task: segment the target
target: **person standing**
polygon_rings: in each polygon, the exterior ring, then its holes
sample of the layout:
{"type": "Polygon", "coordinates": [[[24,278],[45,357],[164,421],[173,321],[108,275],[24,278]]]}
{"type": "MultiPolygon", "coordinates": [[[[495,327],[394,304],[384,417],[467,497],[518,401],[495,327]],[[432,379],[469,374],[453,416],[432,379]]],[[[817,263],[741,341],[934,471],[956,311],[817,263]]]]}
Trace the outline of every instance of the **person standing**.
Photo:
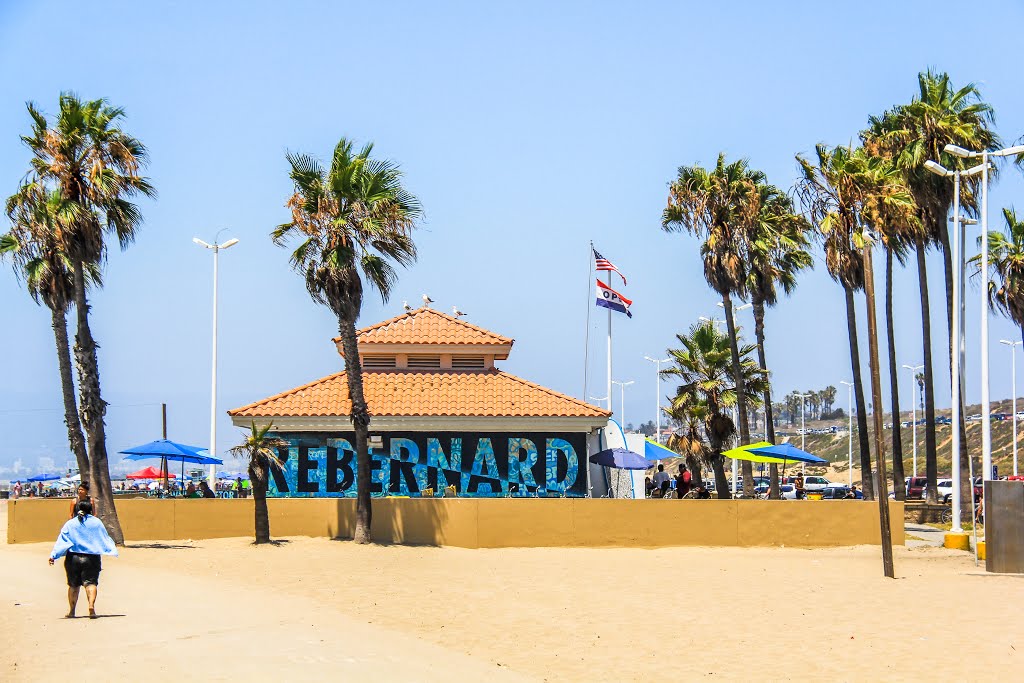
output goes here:
{"type": "Polygon", "coordinates": [[[101,521],[92,515],[93,506],[87,501],[77,503],[75,516],[65,523],[49,557],[48,562],[51,567],[59,557],[65,557],[64,565],[67,579],[69,609],[66,618],[74,618],[81,587],[85,587],[89,610],[89,618],[96,619],[95,604],[97,596],[99,575],[101,570],[101,555],[118,556],[116,547],[101,521]]]}
{"type": "Polygon", "coordinates": [[[22,486],[20,480],[15,481],[12,491],[12,498],[16,499],[20,497],[22,492],[22,486]]]}
{"type": "Polygon", "coordinates": [[[681,499],[689,493],[692,487],[692,476],[683,463],[680,463],[678,467],[678,473],[676,477],[676,489],[678,498],[681,499]]]}
{"type": "Polygon", "coordinates": [[[805,498],[804,484],[804,477],[802,473],[801,473],[796,476],[794,483],[795,497],[797,500],[801,500],[805,498]]]}
{"type": "Polygon", "coordinates": [[[71,501],[69,513],[69,519],[74,518],[76,514],[76,510],[78,503],[85,501],[90,503],[95,510],[95,502],[89,494],[89,483],[83,480],[78,486],[76,495],[71,501]]]}
{"type": "Polygon", "coordinates": [[[669,473],[665,472],[663,464],[659,464],[655,476],[654,474],[653,482],[656,489],[660,491],[660,497],[664,498],[668,491],[670,486],[670,478],[669,473]]]}

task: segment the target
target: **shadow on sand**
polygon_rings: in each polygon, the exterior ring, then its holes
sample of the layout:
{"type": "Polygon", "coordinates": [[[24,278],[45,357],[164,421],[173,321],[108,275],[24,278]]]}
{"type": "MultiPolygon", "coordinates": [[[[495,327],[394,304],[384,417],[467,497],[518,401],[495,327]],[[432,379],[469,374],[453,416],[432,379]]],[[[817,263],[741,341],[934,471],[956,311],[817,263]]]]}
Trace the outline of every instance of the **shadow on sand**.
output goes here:
{"type": "Polygon", "coordinates": [[[124,547],[135,549],[154,549],[161,550],[184,549],[194,549],[196,546],[168,543],[155,542],[151,543],[126,543],[124,547]]]}

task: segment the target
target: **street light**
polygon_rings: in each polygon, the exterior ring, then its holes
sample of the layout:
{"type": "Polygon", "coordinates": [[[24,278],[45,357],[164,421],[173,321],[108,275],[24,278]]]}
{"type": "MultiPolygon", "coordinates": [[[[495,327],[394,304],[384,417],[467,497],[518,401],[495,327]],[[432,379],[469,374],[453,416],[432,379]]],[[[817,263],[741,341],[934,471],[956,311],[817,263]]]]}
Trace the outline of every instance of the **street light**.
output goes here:
{"type": "Polygon", "coordinates": [[[644,355],[645,359],[656,364],[656,418],[655,425],[656,429],[655,436],[655,441],[660,444],[660,364],[669,362],[671,358],[659,359],[655,359],[644,355]]]}
{"type": "MultiPolygon", "coordinates": [[[[806,394],[795,394],[801,398],[801,450],[805,450],[805,437],[806,433],[805,422],[805,410],[806,398],[812,394],[808,393],[806,394]]],[[[801,462],[801,474],[803,474],[805,465],[801,462]]]]}
{"type": "Polygon", "coordinates": [[[852,429],[852,396],[853,382],[841,381],[840,383],[848,387],[848,439],[849,461],[848,465],[849,483],[850,490],[853,486],[852,468],[853,466],[852,429]]]}
{"type": "MultiPolygon", "coordinates": [[[[214,244],[209,244],[198,238],[193,238],[193,242],[205,248],[213,251],[214,258],[213,279],[213,310],[212,333],[212,364],[210,430],[210,457],[215,458],[217,453],[216,443],[217,393],[217,349],[218,327],[217,323],[218,289],[218,256],[220,250],[227,249],[237,244],[239,240],[234,238],[228,240],[222,244],[217,244],[215,235],[214,244]]],[[[208,479],[211,488],[216,489],[216,465],[211,463],[208,479]]]]}
{"type": "MultiPolygon", "coordinates": [[[[952,144],[948,144],[943,148],[946,153],[962,158],[980,158],[982,194],[981,205],[981,272],[982,276],[981,291],[981,334],[980,338],[981,356],[982,441],[983,469],[983,480],[992,480],[990,398],[988,348],[988,314],[989,310],[988,295],[988,183],[989,157],[1003,157],[1024,154],[1024,144],[999,150],[974,152],[952,144]]],[[[960,199],[957,186],[956,199],[960,199]]],[[[928,168],[934,173],[936,169],[928,168]]]]}
{"type": "Polygon", "coordinates": [[[719,325],[724,324],[725,321],[714,318],[704,317],[706,316],[701,316],[697,319],[701,322],[713,324],[717,332],[719,325]]]}
{"type": "Polygon", "coordinates": [[[1014,476],[1018,475],[1017,419],[1016,400],[1016,381],[1015,358],[1016,358],[1015,347],[1024,344],[1022,341],[1018,341],[1000,340],[1000,343],[1009,347],[1011,352],[1012,366],[1012,399],[1013,421],[1013,472],[1014,476]]]}
{"type": "MultiPolygon", "coordinates": [[[[925,367],[923,365],[913,366],[904,364],[902,367],[911,371],[912,391],[912,425],[913,453],[913,476],[917,477],[917,452],[916,429],[916,407],[917,403],[916,398],[916,390],[917,384],[916,377],[916,373],[925,367]]],[[[894,428],[899,429],[898,425],[894,423],[894,428]]],[[[899,416],[894,420],[898,423],[899,416]]]]}
{"type": "Polygon", "coordinates": [[[625,421],[624,402],[624,391],[625,387],[634,384],[634,381],[623,382],[612,380],[612,384],[618,385],[620,388],[620,418],[623,430],[625,430],[626,420],[625,421]]]}
{"type": "MultiPolygon", "coordinates": [[[[952,532],[961,534],[961,503],[962,499],[960,422],[961,418],[961,401],[963,390],[963,372],[965,348],[964,282],[965,278],[965,237],[963,225],[971,223],[960,217],[960,190],[961,176],[969,177],[986,170],[989,164],[986,158],[984,163],[963,171],[947,169],[930,159],[923,165],[931,172],[943,177],[953,177],[954,184],[953,207],[954,234],[952,238],[953,284],[952,328],[954,337],[951,341],[951,377],[955,379],[951,383],[951,411],[952,489],[952,532]]],[[[987,328],[987,284],[988,274],[986,266],[983,270],[982,307],[981,322],[984,341],[982,353],[982,386],[983,408],[988,418],[988,399],[987,328]]],[[[982,425],[983,441],[983,451],[990,460],[990,422],[985,418],[982,425]]],[[[987,262],[987,239],[982,239],[983,251],[987,262]]],[[[987,208],[983,207],[983,218],[987,221],[987,208]]]]}

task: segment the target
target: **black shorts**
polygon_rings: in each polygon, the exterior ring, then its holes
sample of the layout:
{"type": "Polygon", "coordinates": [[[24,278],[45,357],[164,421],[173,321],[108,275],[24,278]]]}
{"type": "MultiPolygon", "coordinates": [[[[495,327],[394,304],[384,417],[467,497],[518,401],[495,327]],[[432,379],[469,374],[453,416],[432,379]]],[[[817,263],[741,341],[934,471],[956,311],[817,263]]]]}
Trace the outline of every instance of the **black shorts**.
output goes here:
{"type": "Polygon", "coordinates": [[[101,556],[94,554],[86,554],[67,552],[64,564],[68,587],[76,587],[92,585],[97,585],[101,568],[101,556]]]}

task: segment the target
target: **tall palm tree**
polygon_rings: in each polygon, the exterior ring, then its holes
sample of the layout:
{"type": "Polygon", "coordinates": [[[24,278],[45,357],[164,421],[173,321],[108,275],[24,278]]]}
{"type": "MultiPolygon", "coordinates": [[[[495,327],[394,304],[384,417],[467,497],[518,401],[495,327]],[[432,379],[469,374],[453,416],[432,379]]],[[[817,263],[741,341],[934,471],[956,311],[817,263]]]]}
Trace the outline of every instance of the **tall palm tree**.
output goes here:
{"type": "Polygon", "coordinates": [[[307,289],[315,302],[327,306],[336,316],[344,354],[357,454],[357,510],[354,540],[358,543],[369,543],[372,517],[370,491],[370,466],[367,441],[370,416],[364,396],[361,365],[358,353],[356,325],[363,299],[364,281],[379,292],[383,300],[387,300],[398,277],[393,264],[409,266],[417,257],[412,232],[421,216],[419,201],[402,187],[402,174],[394,163],[371,158],[372,144],[356,152],[349,140],[342,138],[335,148],[329,167],[325,167],[315,158],[301,154],[287,154],[294,191],[287,203],[292,220],[277,227],[272,234],[273,241],[282,247],[293,238],[301,242],[291,255],[291,265],[304,277],[307,289]]]}
{"type": "MultiPolygon", "coordinates": [[[[777,305],[779,287],[787,296],[795,290],[798,272],[813,267],[813,259],[808,250],[809,242],[807,235],[811,227],[804,217],[795,212],[791,198],[772,185],[763,182],[758,188],[759,209],[747,239],[749,250],[747,289],[752,303],[758,360],[761,369],[767,372],[764,326],[765,308],[777,305]]],[[[769,442],[775,443],[774,421],[770,385],[766,383],[764,397],[766,437],[769,442]]],[[[769,498],[779,499],[779,474],[777,465],[773,463],[770,467],[770,481],[769,498]]]]}
{"type": "MultiPolygon", "coordinates": [[[[712,322],[706,322],[691,327],[687,335],[676,335],[683,348],[667,350],[674,364],[661,372],[664,377],[677,377],[682,382],[672,400],[672,410],[693,412],[696,406],[704,422],[704,432],[711,450],[708,461],[714,473],[718,498],[729,498],[730,494],[725,476],[723,450],[727,442],[736,432],[737,426],[729,415],[729,408],[737,404],[739,393],[731,367],[732,345],[728,336],[720,333],[712,322]]],[[[768,382],[767,375],[750,356],[755,352],[755,346],[744,344],[740,349],[743,381],[750,392],[748,399],[753,406],[757,406],[764,391],[764,384],[768,382]]]]}
{"type": "MultiPolygon", "coordinates": [[[[926,237],[917,244],[925,354],[923,359],[925,380],[925,458],[929,501],[935,503],[937,472],[937,443],[935,433],[930,318],[927,312],[927,278],[923,251],[928,243],[940,245],[943,257],[946,301],[949,374],[952,378],[951,356],[953,349],[952,310],[952,261],[947,220],[953,197],[953,186],[948,180],[927,172],[923,163],[933,159],[948,168],[965,168],[965,160],[944,153],[944,146],[952,144],[974,150],[999,148],[999,141],[992,128],[994,121],[992,107],[984,102],[976,84],[970,83],[958,89],[954,87],[948,74],[929,70],[918,74],[918,93],[909,104],[898,106],[883,116],[885,127],[900,147],[899,164],[916,203],[918,217],[926,237]]],[[[969,214],[977,211],[975,196],[979,187],[980,177],[963,178],[962,205],[969,214]]],[[[965,411],[960,409],[961,423],[957,427],[961,433],[961,459],[966,477],[968,457],[965,419],[965,411]]]]}
{"type": "Polygon", "coordinates": [[[862,195],[856,175],[860,172],[861,162],[853,147],[839,146],[831,149],[819,143],[815,149],[816,158],[812,161],[796,156],[802,175],[797,185],[797,194],[818,230],[824,245],[827,269],[831,277],[843,287],[846,303],[849,342],[856,403],[863,493],[865,499],[872,500],[874,496],[866,408],[858,339],[854,293],[864,287],[864,265],[857,214],[862,195]]]}
{"type": "Polygon", "coordinates": [[[230,452],[234,457],[246,460],[249,477],[252,484],[255,512],[254,527],[256,544],[270,543],[270,530],[267,499],[270,472],[272,468],[282,469],[283,465],[277,454],[278,448],[288,448],[288,443],[282,439],[268,435],[273,427],[272,422],[259,428],[253,420],[249,434],[243,433],[244,437],[242,443],[231,448],[230,452]]]}
{"type": "MultiPolygon", "coordinates": [[[[63,226],[73,222],[75,205],[64,200],[59,190],[47,192],[36,183],[27,183],[6,201],[6,211],[13,224],[9,232],[0,237],[0,258],[9,257],[16,273],[23,282],[35,303],[44,305],[50,310],[52,327],[54,334],[70,450],[74,453],[79,470],[83,474],[89,473],[89,460],[76,402],[66,316],[75,292],[70,261],[55,237],[63,226]]],[[[92,267],[87,274],[90,284],[101,284],[98,268],[92,267]]]]}
{"type": "Polygon", "coordinates": [[[666,443],[667,447],[683,456],[688,469],[694,482],[703,481],[702,469],[704,465],[710,466],[711,451],[702,433],[706,415],[706,406],[699,404],[691,404],[686,400],[679,400],[673,405],[663,409],[669,418],[682,425],[682,433],[671,433],[666,443]]]}
{"type": "Polygon", "coordinates": [[[79,414],[87,436],[90,471],[97,511],[115,542],[123,545],[123,538],[112,496],[104,424],[106,404],[102,397],[95,340],[89,322],[89,305],[87,300],[88,272],[104,263],[107,253],[106,236],[115,235],[122,249],[131,244],[142,221],[141,213],[132,200],[140,195],[155,196],[153,186],[139,173],[147,160],[146,147],[119,127],[124,115],[124,109],[110,106],[102,99],[83,101],[72,93],[61,93],[58,111],[52,125],[33,103],[26,105],[33,124],[30,133],[22,138],[32,153],[31,166],[35,181],[48,190],[59,189],[64,200],[74,206],[74,219],[58,231],[56,237],[71,266],[77,323],[74,352],[79,378],[79,414]]]}
{"type": "MultiPolygon", "coordinates": [[[[747,292],[747,238],[758,211],[758,187],[765,182],[764,174],[751,168],[745,159],[726,164],[725,154],[720,154],[714,169],[708,170],[698,165],[679,167],[677,178],[670,185],[668,203],[662,215],[662,227],[667,232],[687,231],[702,240],[700,252],[704,262],[704,277],[713,290],[721,296],[730,341],[733,373],[739,398],[737,402],[739,440],[742,445],[749,444],[749,426],[746,408],[752,397],[744,385],[732,297],[746,298],[747,292]]],[[[752,465],[743,461],[744,493],[750,497],[753,493],[752,465]]]]}

